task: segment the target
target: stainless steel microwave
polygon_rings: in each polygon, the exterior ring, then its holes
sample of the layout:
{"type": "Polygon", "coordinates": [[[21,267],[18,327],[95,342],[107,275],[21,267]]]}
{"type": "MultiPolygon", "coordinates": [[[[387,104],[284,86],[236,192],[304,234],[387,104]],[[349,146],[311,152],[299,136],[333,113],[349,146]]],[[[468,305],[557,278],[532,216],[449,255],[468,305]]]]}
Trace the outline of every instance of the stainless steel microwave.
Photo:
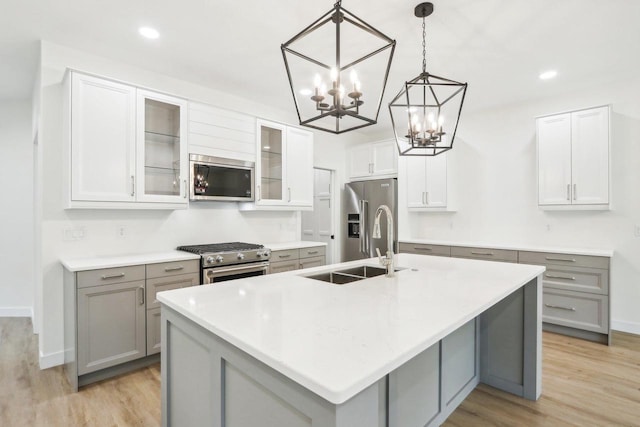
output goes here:
{"type": "Polygon", "coordinates": [[[193,154],[190,154],[190,200],[197,201],[203,200],[218,201],[254,201],[254,179],[255,163],[251,162],[193,154]]]}

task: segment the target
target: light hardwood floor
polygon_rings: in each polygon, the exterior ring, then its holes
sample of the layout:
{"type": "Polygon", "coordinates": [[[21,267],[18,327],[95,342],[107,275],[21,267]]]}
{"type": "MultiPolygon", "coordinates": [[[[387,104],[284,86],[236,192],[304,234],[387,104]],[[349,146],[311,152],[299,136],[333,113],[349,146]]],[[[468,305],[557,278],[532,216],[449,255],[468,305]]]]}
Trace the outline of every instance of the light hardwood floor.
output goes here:
{"type": "MultiPolygon", "coordinates": [[[[446,426],[640,426],[640,337],[617,332],[611,347],[549,333],[544,333],[543,394],[539,401],[531,402],[482,385],[475,390],[446,422],[446,426]]],[[[158,364],[142,370],[85,387],[78,393],[72,393],[60,367],[39,371],[37,337],[32,334],[31,322],[27,319],[13,318],[0,318],[0,426],[158,426],[160,422],[160,370],[158,364]]]]}

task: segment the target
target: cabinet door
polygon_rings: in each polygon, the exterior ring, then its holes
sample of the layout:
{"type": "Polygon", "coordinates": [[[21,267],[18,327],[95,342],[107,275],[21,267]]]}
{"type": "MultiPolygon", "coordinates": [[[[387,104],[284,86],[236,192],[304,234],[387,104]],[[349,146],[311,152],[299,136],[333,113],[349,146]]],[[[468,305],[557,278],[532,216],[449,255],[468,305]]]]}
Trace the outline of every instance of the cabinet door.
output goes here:
{"type": "Polygon", "coordinates": [[[601,107],[582,111],[571,113],[572,130],[571,143],[573,194],[572,204],[609,204],[609,107],[601,107]]]}
{"type": "Polygon", "coordinates": [[[426,168],[426,179],[425,198],[426,206],[432,208],[447,206],[447,154],[444,153],[439,155],[425,158],[426,168]]]}
{"type": "Polygon", "coordinates": [[[130,86],[76,73],[72,73],[71,84],[71,201],[108,201],[129,202],[135,200],[134,182],[135,178],[135,88],[130,86]]]}
{"type": "Polygon", "coordinates": [[[147,355],[150,355],[158,353],[161,351],[161,309],[162,308],[158,307],[147,310],[147,317],[146,321],[147,329],[147,336],[146,340],[147,344],[147,355]]]}
{"type": "Polygon", "coordinates": [[[372,152],[373,174],[378,175],[382,175],[397,174],[397,148],[395,140],[377,142],[372,144],[372,152]]]}
{"type": "Polygon", "coordinates": [[[571,114],[560,114],[537,119],[538,178],[539,205],[566,205],[571,203],[571,114]]]}
{"type": "Polygon", "coordinates": [[[407,208],[424,208],[426,205],[425,197],[426,189],[426,162],[424,157],[420,156],[405,156],[406,174],[407,202],[407,208]]]}
{"type": "Polygon", "coordinates": [[[283,205],[289,194],[285,195],[285,176],[283,167],[284,163],[286,139],[286,126],[276,123],[261,120],[257,120],[257,146],[258,160],[256,166],[256,204],[261,205],[283,205]]]}
{"type": "Polygon", "coordinates": [[[146,315],[145,302],[145,281],[140,281],[82,288],[77,290],[78,354],[78,374],[81,375],[146,356],[146,346],[145,319],[146,315]]]}
{"type": "Polygon", "coordinates": [[[372,152],[371,146],[368,144],[364,144],[352,148],[349,153],[350,161],[350,178],[365,177],[370,175],[373,173],[372,152]]]}
{"type": "Polygon", "coordinates": [[[187,194],[188,172],[188,148],[186,138],[186,112],[187,104],[184,100],[148,91],[137,90],[137,200],[148,202],[188,203],[187,194]]]}
{"type": "Polygon", "coordinates": [[[309,207],[313,206],[314,186],[313,153],[313,135],[311,132],[295,128],[287,128],[286,145],[286,156],[285,158],[286,170],[287,203],[292,206],[305,206],[309,207]]]}

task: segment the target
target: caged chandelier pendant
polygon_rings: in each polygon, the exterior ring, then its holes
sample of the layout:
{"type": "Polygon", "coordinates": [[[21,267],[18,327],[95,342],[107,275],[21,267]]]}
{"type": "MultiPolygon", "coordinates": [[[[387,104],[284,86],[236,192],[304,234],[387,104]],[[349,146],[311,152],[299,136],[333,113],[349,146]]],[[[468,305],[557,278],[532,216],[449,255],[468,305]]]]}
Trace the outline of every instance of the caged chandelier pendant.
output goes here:
{"type": "Polygon", "coordinates": [[[342,7],[342,1],[338,0],[330,10],[281,46],[281,50],[299,121],[304,126],[337,134],[376,124],[395,48],[395,41],[388,37],[342,7]],[[360,80],[359,76],[364,78],[364,85],[360,80]]]}
{"type": "Polygon", "coordinates": [[[433,12],[433,3],[425,2],[416,6],[414,10],[415,17],[422,18],[422,72],[416,77],[406,82],[402,89],[389,104],[389,110],[400,155],[434,156],[452,149],[468,83],[463,83],[431,74],[426,69],[426,39],[425,18],[433,12]]]}

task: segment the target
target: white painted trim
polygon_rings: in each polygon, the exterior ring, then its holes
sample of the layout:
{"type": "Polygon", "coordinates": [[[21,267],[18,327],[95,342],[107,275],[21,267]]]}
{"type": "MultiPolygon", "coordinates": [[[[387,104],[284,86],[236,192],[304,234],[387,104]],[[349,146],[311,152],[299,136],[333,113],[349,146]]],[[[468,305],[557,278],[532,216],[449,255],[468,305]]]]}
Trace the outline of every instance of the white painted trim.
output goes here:
{"type": "Polygon", "coordinates": [[[39,365],[41,370],[45,369],[64,364],[65,357],[64,351],[61,351],[44,355],[40,350],[39,357],[39,365]]]}
{"type": "Polygon", "coordinates": [[[33,318],[33,307],[0,307],[0,317],[26,317],[33,318]]]}
{"type": "Polygon", "coordinates": [[[619,320],[612,320],[611,329],[617,331],[640,335],[640,323],[636,322],[631,322],[619,320]]]}

